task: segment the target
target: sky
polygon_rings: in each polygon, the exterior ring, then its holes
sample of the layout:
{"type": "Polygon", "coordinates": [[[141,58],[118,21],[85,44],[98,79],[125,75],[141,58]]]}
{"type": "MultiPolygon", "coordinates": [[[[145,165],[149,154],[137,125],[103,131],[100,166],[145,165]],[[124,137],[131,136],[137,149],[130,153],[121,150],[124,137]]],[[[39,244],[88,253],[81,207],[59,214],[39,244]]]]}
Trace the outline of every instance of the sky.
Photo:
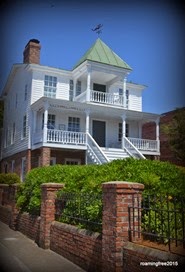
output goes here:
{"type": "Polygon", "coordinates": [[[33,38],[39,40],[41,44],[41,64],[67,70],[71,70],[78,61],[96,40],[99,36],[91,30],[99,23],[103,24],[103,29],[100,38],[117,54],[132,67],[133,71],[129,75],[127,80],[148,86],[143,93],[143,111],[160,114],[185,106],[185,89],[184,85],[185,77],[185,56],[184,52],[185,44],[185,21],[184,6],[177,1],[125,0],[106,0],[102,1],[74,0],[44,0],[1,0],[0,9],[0,91],[1,93],[13,64],[23,62],[23,50],[28,41],[33,38]]]}

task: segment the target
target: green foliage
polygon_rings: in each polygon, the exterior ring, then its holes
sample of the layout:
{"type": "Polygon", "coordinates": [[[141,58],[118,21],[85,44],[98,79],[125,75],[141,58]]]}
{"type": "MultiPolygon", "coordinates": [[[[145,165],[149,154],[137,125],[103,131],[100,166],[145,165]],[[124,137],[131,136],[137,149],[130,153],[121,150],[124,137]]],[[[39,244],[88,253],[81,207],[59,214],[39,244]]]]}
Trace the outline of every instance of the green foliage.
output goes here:
{"type": "Polygon", "coordinates": [[[64,191],[67,192],[95,193],[101,193],[102,189],[102,183],[110,181],[126,181],[143,183],[145,186],[145,192],[150,193],[155,191],[156,194],[170,194],[174,196],[177,195],[185,195],[185,173],[179,168],[167,162],[144,160],[125,159],[127,160],[117,160],[107,164],[101,165],[79,165],[75,166],[61,165],[57,165],[40,168],[36,168],[29,172],[24,183],[21,184],[17,197],[17,203],[22,210],[27,212],[39,214],[40,206],[41,192],[40,185],[43,183],[53,182],[60,183],[64,183],[65,185],[64,191]]]}
{"type": "Polygon", "coordinates": [[[60,207],[63,209],[59,209],[59,221],[66,223],[72,224],[77,226],[80,228],[91,229],[89,230],[101,232],[102,212],[102,199],[101,201],[102,196],[101,194],[75,193],[66,193],[62,191],[58,194],[58,202],[60,203],[60,207]]]}
{"type": "MultiPolygon", "coordinates": [[[[142,214],[142,231],[154,234],[153,240],[164,243],[169,243],[169,238],[174,239],[183,239],[183,229],[184,225],[183,220],[184,222],[183,213],[184,199],[181,197],[176,197],[168,196],[162,197],[150,196],[150,202],[148,197],[146,202],[145,200],[143,211],[142,209],[143,216],[142,214]]],[[[148,236],[143,236],[146,237],[148,236]]]]}
{"type": "Polygon", "coordinates": [[[0,175],[0,184],[7,184],[11,185],[12,184],[19,183],[21,182],[19,176],[17,174],[13,173],[6,173],[8,174],[3,173],[1,174],[0,175]]]}

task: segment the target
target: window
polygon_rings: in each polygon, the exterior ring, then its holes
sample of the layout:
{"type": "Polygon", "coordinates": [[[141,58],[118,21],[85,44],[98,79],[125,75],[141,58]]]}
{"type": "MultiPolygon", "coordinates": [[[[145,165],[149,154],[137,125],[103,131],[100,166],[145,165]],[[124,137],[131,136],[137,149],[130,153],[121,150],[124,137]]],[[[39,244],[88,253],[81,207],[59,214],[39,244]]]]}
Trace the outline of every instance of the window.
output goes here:
{"type": "Polygon", "coordinates": [[[126,90],[126,108],[128,108],[129,102],[129,90],[126,90]]]}
{"type": "Polygon", "coordinates": [[[21,180],[24,181],[25,180],[26,172],[26,157],[24,157],[22,158],[21,169],[21,180]]]}
{"type": "Polygon", "coordinates": [[[15,160],[12,160],[11,163],[11,171],[13,174],[15,167],[15,160]]]}
{"type": "Polygon", "coordinates": [[[11,130],[9,127],[7,130],[7,146],[11,145],[11,130]]]}
{"type": "Polygon", "coordinates": [[[11,144],[13,144],[15,140],[15,123],[13,123],[12,131],[11,144]]]}
{"type": "MultiPolygon", "coordinates": [[[[118,132],[118,141],[121,142],[122,140],[123,129],[122,128],[122,123],[119,123],[118,132]]],[[[127,137],[129,137],[129,126],[130,125],[126,124],[126,128],[125,135],[127,137]]]]}
{"type": "Polygon", "coordinates": [[[76,96],[80,95],[81,93],[81,81],[77,81],[76,86],[76,96]]]}
{"type": "Polygon", "coordinates": [[[27,117],[25,114],[23,117],[22,133],[22,138],[25,138],[26,136],[26,129],[27,121],[27,117]]]}
{"type": "MultiPolygon", "coordinates": [[[[48,119],[47,128],[50,129],[55,129],[55,118],[56,116],[52,114],[48,114],[48,119]]],[[[42,129],[44,126],[44,115],[43,113],[42,124],[42,129]]]]}
{"type": "Polygon", "coordinates": [[[56,157],[51,157],[50,160],[50,164],[51,166],[56,164],[56,157]]]}
{"type": "Polygon", "coordinates": [[[70,131],[79,132],[80,130],[80,118],[76,117],[69,117],[68,120],[68,131],[70,131]]]}
{"type": "Polygon", "coordinates": [[[69,85],[69,100],[72,101],[73,99],[73,95],[74,85],[73,80],[70,80],[69,85]]]}
{"type": "Polygon", "coordinates": [[[56,97],[56,92],[57,82],[57,78],[55,77],[46,75],[45,77],[44,84],[44,96],[54,98],[56,97]]]}
{"type": "Polygon", "coordinates": [[[119,95],[122,96],[123,94],[123,89],[121,88],[119,88],[119,95]]]}
{"type": "Polygon", "coordinates": [[[48,114],[48,129],[55,129],[55,115],[51,114],[48,114]]]}
{"type": "Polygon", "coordinates": [[[25,102],[27,100],[28,90],[28,85],[26,83],[25,87],[24,100],[25,102]]]}
{"type": "Polygon", "coordinates": [[[68,165],[80,165],[81,164],[81,160],[80,159],[76,159],[66,158],[65,160],[65,164],[68,165]]]}

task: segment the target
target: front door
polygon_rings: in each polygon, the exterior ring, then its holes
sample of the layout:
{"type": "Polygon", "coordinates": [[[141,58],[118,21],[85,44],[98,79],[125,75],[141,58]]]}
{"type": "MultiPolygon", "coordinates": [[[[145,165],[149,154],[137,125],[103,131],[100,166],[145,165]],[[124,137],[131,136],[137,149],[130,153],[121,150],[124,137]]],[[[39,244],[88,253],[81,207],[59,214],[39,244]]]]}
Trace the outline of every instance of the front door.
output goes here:
{"type": "Polygon", "coordinates": [[[93,120],[93,137],[94,139],[100,147],[105,147],[105,143],[106,131],[106,123],[103,121],[101,121],[93,120]]]}

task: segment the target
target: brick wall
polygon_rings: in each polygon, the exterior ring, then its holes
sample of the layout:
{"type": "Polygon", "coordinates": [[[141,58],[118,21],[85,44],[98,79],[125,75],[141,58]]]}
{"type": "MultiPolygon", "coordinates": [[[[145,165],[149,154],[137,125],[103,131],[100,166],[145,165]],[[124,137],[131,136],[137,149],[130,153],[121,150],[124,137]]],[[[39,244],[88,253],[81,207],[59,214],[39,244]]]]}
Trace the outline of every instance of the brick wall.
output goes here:
{"type": "Polygon", "coordinates": [[[33,240],[37,243],[39,243],[40,224],[40,217],[35,215],[30,215],[29,213],[25,213],[19,213],[17,217],[16,231],[17,230],[21,232],[28,237],[33,240]]]}
{"type": "Polygon", "coordinates": [[[129,242],[123,249],[123,270],[121,271],[128,272],[143,272],[143,270],[147,272],[164,272],[181,271],[181,270],[184,265],[185,261],[184,257],[168,252],[162,251],[157,249],[151,248],[137,244],[131,243],[129,242]],[[170,263],[168,263],[169,265],[168,266],[160,265],[160,263],[158,262],[164,263],[169,262],[174,262],[174,265],[170,265],[170,263]],[[145,265],[146,262],[151,262],[149,263],[156,262],[152,265],[145,265]],[[155,266],[155,263],[158,264],[158,266],[155,266]],[[140,264],[140,263],[144,263],[145,264],[140,264]],[[178,261],[178,266],[177,264],[178,261]]]}
{"type": "Polygon", "coordinates": [[[69,225],[62,223],[54,221],[51,226],[51,236],[50,249],[61,255],[65,257],[71,261],[85,269],[87,271],[101,271],[101,267],[102,243],[101,234],[92,232],[85,230],[81,230],[74,226],[69,225]]]}
{"type": "MultiPolygon", "coordinates": [[[[8,191],[6,185],[0,185],[0,220],[8,224],[11,228],[16,229],[22,232],[30,238],[37,242],[42,248],[49,248],[69,259],[88,271],[117,272],[140,272],[144,268],[140,266],[140,262],[155,262],[178,261],[178,268],[182,269],[185,257],[156,249],[152,249],[146,246],[142,245],[142,239],[138,236],[132,237],[132,244],[130,241],[128,205],[132,204],[132,196],[136,194],[140,197],[144,186],[138,183],[118,182],[109,182],[103,184],[103,202],[102,235],[85,230],[81,230],[76,227],[55,221],[55,214],[56,210],[55,203],[57,191],[63,187],[63,184],[47,183],[41,185],[42,193],[41,204],[41,212],[40,217],[32,216],[26,213],[19,213],[15,205],[15,196],[17,185],[8,186],[8,191]],[[10,192],[8,196],[3,192],[10,192]]],[[[142,224],[138,220],[139,216],[134,214],[130,221],[136,226],[142,224]]],[[[152,271],[156,272],[160,271],[158,267],[150,266],[144,269],[148,272],[152,271]]],[[[170,269],[162,271],[173,271],[170,269]]]]}
{"type": "MultiPolygon", "coordinates": [[[[168,161],[175,164],[185,166],[185,163],[182,162],[177,159],[176,156],[171,149],[171,148],[168,141],[168,137],[164,133],[162,127],[163,125],[167,125],[170,124],[173,118],[176,111],[172,111],[165,113],[160,119],[160,160],[163,161],[168,161]]],[[[150,139],[155,140],[156,138],[156,126],[154,122],[150,122],[143,125],[142,132],[142,137],[146,139],[150,139]]]]}

